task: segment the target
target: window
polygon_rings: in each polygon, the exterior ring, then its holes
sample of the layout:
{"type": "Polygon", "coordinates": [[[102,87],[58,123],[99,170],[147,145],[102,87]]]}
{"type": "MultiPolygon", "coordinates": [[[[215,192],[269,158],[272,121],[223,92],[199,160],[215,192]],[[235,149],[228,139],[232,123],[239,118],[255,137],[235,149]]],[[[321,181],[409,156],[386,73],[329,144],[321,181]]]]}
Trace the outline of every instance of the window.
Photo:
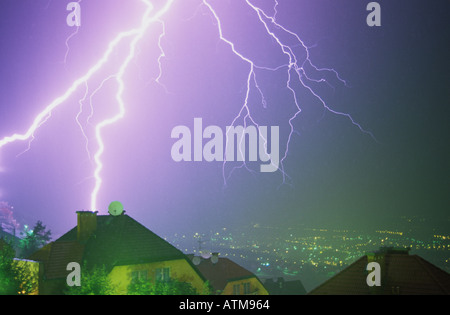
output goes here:
{"type": "Polygon", "coordinates": [[[134,270],[136,271],[132,271],[131,276],[133,282],[140,280],[147,280],[148,278],[148,271],[146,270],[134,270]]]}
{"type": "Polygon", "coordinates": [[[244,294],[249,294],[251,293],[250,288],[251,288],[250,283],[251,282],[246,282],[248,283],[244,283],[243,286],[244,294]]]}
{"type": "Polygon", "coordinates": [[[235,284],[237,285],[233,285],[233,295],[240,295],[240,284],[235,284]]]}
{"type": "Polygon", "coordinates": [[[155,277],[156,281],[169,281],[170,279],[170,268],[168,267],[164,268],[157,268],[155,271],[155,277]]]}

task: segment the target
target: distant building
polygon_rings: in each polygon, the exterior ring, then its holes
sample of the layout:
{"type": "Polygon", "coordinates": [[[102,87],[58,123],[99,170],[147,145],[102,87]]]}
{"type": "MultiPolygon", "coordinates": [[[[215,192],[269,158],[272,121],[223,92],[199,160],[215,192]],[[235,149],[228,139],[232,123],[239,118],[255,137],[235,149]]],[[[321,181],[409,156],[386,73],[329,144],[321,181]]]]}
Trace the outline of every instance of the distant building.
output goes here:
{"type": "Polygon", "coordinates": [[[117,216],[107,215],[99,215],[95,212],[77,211],[77,226],[72,229],[55,241],[48,244],[29,257],[32,260],[41,262],[44,267],[40,271],[39,294],[62,294],[67,287],[66,279],[70,271],[65,270],[70,262],[78,262],[82,267],[91,268],[97,266],[105,266],[109,277],[115,289],[115,294],[126,294],[129,285],[133,279],[148,279],[149,281],[174,279],[191,284],[200,294],[204,288],[205,280],[192,263],[183,253],[142,225],[127,215],[123,214],[117,216]]]}
{"type": "Polygon", "coordinates": [[[207,259],[198,256],[188,255],[192,260],[194,264],[200,272],[209,283],[215,294],[222,295],[268,295],[269,293],[257,276],[248,270],[227,258],[219,257],[219,253],[213,253],[211,257],[207,259]]]}
{"type": "Polygon", "coordinates": [[[313,290],[308,294],[317,295],[369,295],[373,294],[388,295],[446,295],[450,294],[450,274],[444,271],[416,255],[410,255],[408,249],[381,248],[379,251],[367,254],[339,273],[335,276],[313,290]],[[381,286],[369,286],[366,281],[370,271],[365,270],[370,262],[377,262],[380,266],[381,286]]]}
{"type": "Polygon", "coordinates": [[[267,289],[270,295],[304,295],[307,293],[301,281],[299,280],[294,280],[286,281],[283,277],[279,277],[275,282],[273,279],[266,279],[264,283],[265,288],[267,289]]]}

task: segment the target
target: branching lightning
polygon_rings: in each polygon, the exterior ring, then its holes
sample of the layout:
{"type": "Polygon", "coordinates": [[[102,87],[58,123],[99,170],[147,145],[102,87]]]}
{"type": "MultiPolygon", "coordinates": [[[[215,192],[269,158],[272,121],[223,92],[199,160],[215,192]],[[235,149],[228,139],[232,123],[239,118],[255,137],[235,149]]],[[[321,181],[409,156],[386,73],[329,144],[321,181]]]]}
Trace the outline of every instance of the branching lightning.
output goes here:
{"type": "MultiPolygon", "coordinates": [[[[84,109],[84,103],[89,101],[90,111],[87,123],[93,115],[92,97],[100,90],[107,81],[114,79],[117,85],[115,97],[118,107],[118,111],[110,117],[98,123],[95,127],[95,139],[98,147],[93,157],[95,169],[93,175],[95,183],[91,195],[91,210],[97,210],[97,198],[102,185],[101,173],[104,167],[102,156],[105,150],[102,133],[105,128],[114,124],[125,116],[126,106],[123,96],[126,85],[124,75],[130,63],[135,58],[137,45],[144,37],[151,25],[158,24],[162,26],[157,45],[161,52],[156,61],[160,67],[155,82],[166,88],[160,81],[163,73],[162,60],[165,56],[162,40],[166,34],[165,24],[161,19],[171,8],[175,0],[167,0],[161,8],[156,11],[150,0],[139,0],[144,4],[145,8],[139,27],[119,33],[109,44],[102,57],[82,76],[73,82],[71,86],[60,96],[56,98],[36,116],[29,128],[23,134],[17,133],[0,139],[0,148],[10,143],[21,141],[28,141],[28,150],[37,130],[51,118],[52,111],[66,102],[83,85],[85,90],[82,100],[78,101],[79,111],[75,118],[85,140],[88,157],[92,157],[89,148],[89,140],[80,119],[84,109]],[[89,81],[109,60],[111,55],[126,39],[128,44],[127,48],[128,53],[119,65],[115,73],[104,78],[98,87],[90,90],[89,81]]],[[[242,60],[248,67],[245,96],[241,108],[231,123],[232,127],[242,117],[244,124],[259,125],[252,116],[250,101],[250,95],[253,89],[260,95],[262,107],[268,107],[264,92],[258,84],[257,71],[277,71],[285,69],[287,77],[285,84],[286,88],[291,94],[296,110],[289,120],[290,132],[287,138],[286,148],[280,162],[280,171],[283,175],[283,184],[288,176],[284,170],[283,163],[287,157],[292,136],[295,132],[294,121],[302,111],[295,88],[293,83],[299,84],[318,100],[325,110],[333,114],[345,117],[363,132],[374,138],[372,134],[361,127],[349,114],[333,110],[313,88],[311,83],[328,83],[324,76],[319,79],[313,79],[306,69],[305,65],[317,74],[324,72],[335,76],[337,80],[346,86],[346,83],[333,68],[319,68],[311,61],[309,49],[301,39],[299,35],[283,26],[277,20],[279,2],[274,0],[273,11],[271,15],[248,0],[243,0],[254,13],[270,38],[277,44],[281,52],[286,57],[286,63],[274,68],[259,65],[237,49],[235,43],[230,39],[224,36],[222,22],[218,14],[209,0],[199,0],[201,5],[210,13],[217,28],[219,39],[229,47],[234,55],[242,60]],[[279,33],[294,39],[298,47],[302,47],[305,57],[299,58],[295,53],[294,46],[285,43],[279,33]]],[[[66,41],[67,49],[64,59],[65,63],[69,52],[69,40],[78,33],[78,26],[76,31],[69,36],[66,41]]],[[[225,186],[235,167],[227,176],[225,170],[226,159],[222,169],[225,186]]],[[[244,162],[240,167],[247,167],[244,162]]],[[[267,142],[264,138],[266,146],[267,154],[267,142]]]]}
{"type": "MultiPolygon", "coordinates": [[[[293,86],[293,76],[298,77],[297,81],[317,99],[327,111],[337,115],[344,116],[350,120],[352,124],[359,128],[364,133],[369,134],[372,138],[376,140],[372,133],[362,128],[349,114],[337,111],[332,109],[309,84],[311,82],[329,84],[325,78],[313,79],[308,75],[305,69],[305,65],[310,65],[317,73],[326,72],[334,74],[341,83],[348,84],[341,78],[336,70],[329,68],[320,68],[314,65],[310,57],[310,53],[309,49],[301,39],[299,35],[279,24],[276,20],[278,1],[274,0],[273,15],[271,16],[255,5],[249,0],[245,0],[246,4],[257,14],[259,20],[264,27],[267,33],[277,44],[280,48],[282,52],[288,59],[288,63],[275,68],[270,68],[262,66],[256,65],[254,61],[246,57],[236,49],[235,44],[230,40],[224,37],[220,18],[208,0],[202,0],[204,5],[210,10],[214,17],[218,27],[220,39],[228,45],[234,54],[244,61],[249,64],[249,72],[247,80],[246,94],[244,102],[240,111],[233,121],[232,125],[244,114],[244,125],[249,121],[256,126],[259,126],[252,117],[251,111],[249,105],[249,97],[252,86],[252,78],[253,80],[253,86],[261,96],[263,107],[267,106],[264,95],[257,82],[255,69],[270,71],[277,71],[286,67],[287,78],[286,87],[291,93],[297,110],[289,120],[290,132],[287,138],[286,149],[284,155],[280,161],[280,171],[283,176],[283,184],[288,176],[285,172],[283,163],[287,157],[292,136],[295,131],[293,122],[302,111],[298,101],[297,95],[293,86]],[[304,49],[306,56],[302,62],[294,52],[294,48],[290,45],[284,43],[280,37],[276,35],[275,30],[280,31],[295,38],[296,42],[304,49]]],[[[225,174],[225,159],[223,167],[224,184],[226,185],[228,179],[235,168],[230,172],[228,178],[225,174]]],[[[265,144],[267,150],[267,142],[264,138],[265,144]]],[[[245,166],[245,162],[240,167],[245,166]]]]}

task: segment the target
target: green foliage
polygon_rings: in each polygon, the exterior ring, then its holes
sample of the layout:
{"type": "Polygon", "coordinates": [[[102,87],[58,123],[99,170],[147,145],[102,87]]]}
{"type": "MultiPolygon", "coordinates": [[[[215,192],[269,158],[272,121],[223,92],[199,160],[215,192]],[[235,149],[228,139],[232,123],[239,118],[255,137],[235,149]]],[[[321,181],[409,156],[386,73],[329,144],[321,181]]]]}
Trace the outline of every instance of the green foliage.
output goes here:
{"type": "Polygon", "coordinates": [[[114,290],[105,267],[97,267],[90,269],[87,268],[85,263],[81,270],[81,286],[77,286],[69,287],[65,292],[66,295],[110,295],[114,294],[114,290]]]}
{"type": "Polygon", "coordinates": [[[129,285],[128,290],[128,295],[198,295],[197,291],[190,283],[178,281],[179,280],[172,279],[168,281],[160,281],[152,282],[148,280],[140,279],[139,280],[135,280],[129,285]]]}
{"type": "Polygon", "coordinates": [[[15,253],[12,247],[1,239],[0,240],[0,295],[9,295],[28,294],[32,292],[35,287],[35,281],[28,267],[22,266],[24,267],[19,266],[18,262],[14,260],[15,253]]]}
{"type": "Polygon", "coordinates": [[[14,251],[10,245],[6,244],[2,238],[3,245],[0,251],[0,295],[7,295],[18,294],[20,287],[20,283],[16,276],[16,272],[13,267],[14,257],[14,251]]]}
{"type": "Polygon", "coordinates": [[[46,227],[41,221],[37,221],[37,222],[32,230],[26,228],[24,232],[24,236],[21,241],[20,244],[21,253],[21,257],[27,258],[28,257],[51,240],[51,230],[46,231],[46,227]]]}
{"type": "Polygon", "coordinates": [[[19,289],[18,294],[28,295],[29,294],[33,293],[37,288],[38,279],[34,277],[36,277],[31,270],[29,266],[25,265],[20,266],[18,261],[13,262],[13,267],[15,271],[15,276],[19,283],[19,289]]]}

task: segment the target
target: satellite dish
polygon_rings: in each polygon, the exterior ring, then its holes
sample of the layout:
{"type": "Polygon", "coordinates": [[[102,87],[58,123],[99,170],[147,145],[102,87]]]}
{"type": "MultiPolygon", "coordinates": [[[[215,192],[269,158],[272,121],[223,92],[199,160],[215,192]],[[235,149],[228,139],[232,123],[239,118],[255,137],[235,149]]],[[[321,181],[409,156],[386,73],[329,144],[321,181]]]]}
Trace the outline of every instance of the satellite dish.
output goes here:
{"type": "Polygon", "coordinates": [[[194,264],[195,265],[199,265],[201,262],[201,258],[198,256],[194,256],[192,260],[194,264]]]}
{"type": "Polygon", "coordinates": [[[204,259],[209,259],[211,257],[211,253],[207,250],[202,250],[200,253],[201,257],[204,259]]]}
{"type": "Polygon", "coordinates": [[[124,212],[122,203],[118,201],[114,201],[112,202],[111,202],[108,208],[108,211],[110,215],[114,216],[118,216],[122,214],[124,212]]]}

